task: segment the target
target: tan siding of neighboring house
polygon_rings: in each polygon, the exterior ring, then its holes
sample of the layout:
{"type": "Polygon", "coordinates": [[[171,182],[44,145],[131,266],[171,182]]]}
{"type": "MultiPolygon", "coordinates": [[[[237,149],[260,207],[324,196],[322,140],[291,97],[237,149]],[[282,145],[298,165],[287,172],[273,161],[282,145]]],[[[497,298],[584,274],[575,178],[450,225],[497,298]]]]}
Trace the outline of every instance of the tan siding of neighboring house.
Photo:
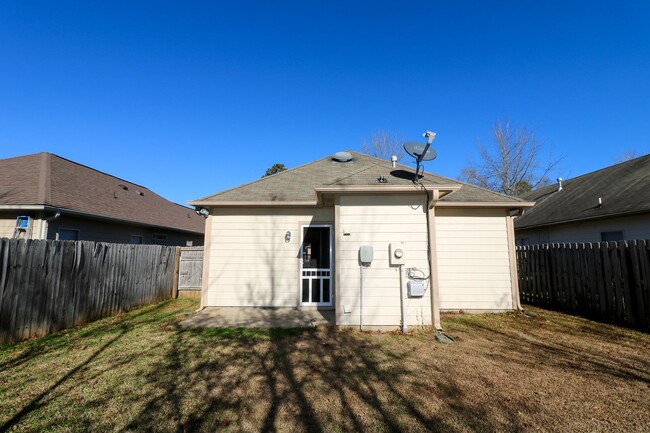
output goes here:
{"type": "MultiPolygon", "coordinates": [[[[429,276],[426,205],[426,196],[422,194],[403,194],[399,195],[363,196],[352,195],[340,197],[339,219],[340,233],[336,233],[336,239],[339,243],[340,256],[338,260],[339,280],[341,286],[337,291],[340,298],[337,303],[337,325],[358,326],[360,322],[360,268],[358,258],[359,248],[363,245],[372,245],[374,250],[374,260],[369,268],[364,268],[363,307],[363,324],[368,327],[398,327],[401,321],[399,268],[389,264],[389,243],[394,242],[403,242],[406,261],[404,268],[413,267],[421,269],[425,275],[429,276]],[[344,313],[347,308],[351,313],[344,313]]],[[[431,325],[430,289],[422,298],[406,298],[406,324],[411,325],[431,325]]],[[[403,285],[406,293],[407,278],[403,277],[403,285]]]]}
{"type": "MultiPolygon", "coordinates": [[[[20,213],[14,212],[2,212],[0,215],[0,238],[13,238],[15,229],[17,216],[21,215],[25,215],[25,212],[20,213]]],[[[42,227],[42,220],[33,217],[30,239],[40,239],[42,227]]],[[[20,236],[24,239],[24,234],[20,236]]]]}
{"type": "Polygon", "coordinates": [[[0,238],[9,238],[13,237],[14,230],[16,221],[16,217],[14,216],[12,217],[4,217],[0,218],[0,238]]]}
{"type": "Polygon", "coordinates": [[[204,296],[204,306],[271,306],[294,307],[299,305],[299,284],[301,224],[334,223],[333,208],[219,208],[211,210],[211,245],[209,250],[207,291],[204,296]],[[292,233],[290,242],[285,242],[285,235],[288,230],[292,233]]]}
{"type": "Polygon", "coordinates": [[[513,308],[510,261],[508,246],[506,214],[504,210],[456,209],[437,208],[436,213],[436,227],[438,255],[438,267],[441,310],[475,310],[480,311],[509,310],[513,308]]]}
{"type": "Polygon", "coordinates": [[[646,239],[650,239],[650,213],[629,216],[606,218],[595,220],[561,224],[537,228],[516,230],[516,238],[518,244],[531,244],[557,242],[575,243],[588,242],[601,242],[601,232],[607,232],[622,231],[625,240],[646,239]]]}

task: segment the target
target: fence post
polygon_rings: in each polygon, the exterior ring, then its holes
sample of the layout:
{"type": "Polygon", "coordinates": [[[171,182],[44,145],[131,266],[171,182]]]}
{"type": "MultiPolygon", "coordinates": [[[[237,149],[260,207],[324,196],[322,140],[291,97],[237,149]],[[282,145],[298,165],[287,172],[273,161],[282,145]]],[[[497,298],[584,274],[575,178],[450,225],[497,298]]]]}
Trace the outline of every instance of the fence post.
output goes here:
{"type": "Polygon", "coordinates": [[[175,250],[174,266],[173,279],[172,291],[171,298],[175,300],[178,296],[179,274],[180,259],[181,251],[181,247],[176,247],[175,250]]]}

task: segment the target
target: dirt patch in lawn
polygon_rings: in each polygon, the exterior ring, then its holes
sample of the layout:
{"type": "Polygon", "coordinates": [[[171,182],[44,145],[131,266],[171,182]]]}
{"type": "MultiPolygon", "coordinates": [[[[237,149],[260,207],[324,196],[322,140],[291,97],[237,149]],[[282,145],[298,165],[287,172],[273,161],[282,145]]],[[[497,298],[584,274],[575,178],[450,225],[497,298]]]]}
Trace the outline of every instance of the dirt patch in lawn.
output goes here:
{"type": "Polygon", "coordinates": [[[342,431],[646,431],[650,421],[650,335],[532,308],[534,318],[515,314],[481,315],[443,315],[443,326],[458,342],[447,345],[436,343],[433,333],[422,332],[405,335],[325,328],[315,329],[219,329],[181,330],[175,325],[196,307],[196,300],[179,300],[148,307],[60,334],[0,348],[0,431],[119,431],[123,432],[262,431],[332,432],[342,431]]]}

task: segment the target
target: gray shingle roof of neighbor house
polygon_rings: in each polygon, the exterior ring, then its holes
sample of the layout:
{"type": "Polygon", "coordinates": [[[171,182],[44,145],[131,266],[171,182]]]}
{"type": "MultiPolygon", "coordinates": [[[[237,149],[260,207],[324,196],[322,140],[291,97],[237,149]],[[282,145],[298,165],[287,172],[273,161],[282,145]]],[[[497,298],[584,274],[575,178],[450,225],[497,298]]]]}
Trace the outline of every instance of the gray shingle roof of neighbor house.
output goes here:
{"type": "MultiPolygon", "coordinates": [[[[294,202],[311,203],[317,201],[316,188],[338,186],[376,186],[379,190],[382,185],[391,186],[400,186],[418,188],[412,181],[414,169],[400,164],[393,170],[390,162],[353,151],[347,151],[353,156],[352,162],[335,162],[331,156],[224,191],[198,199],[189,203],[198,206],[215,205],[240,202],[265,204],[294,202]],[[383,184],[378,182],[379,176],[384,176],[388,181],[383,184]]],[[[512,203],[516,207],[525,201],[508,196],[425,172],[420,181],[424,186],[449,185],[459,185],[460,189],[442,198],[443,202],[461,202],[512,203]]]]}
{"type": "Polygon", "coordinates": [[[12,207],[39,206],[73,213],[195,233],[204,233],[205,219],[198,215],[191,209],[167,200],[144,187],[49,153],[45,152],[0,160],[0,209],[12,207]]]}
{"type": "Polygon", "coordinates": [[[558,192],[558,185],[554,184],[522,195],[519,198],[536,202],[535,206],[527,210],[515,220],[515,228],[520,229],[575,221],[646,212],[650,212],[650,154],[563,181],[562,190],[558,192]],[[597,205],[600,197],[603,205],[597,205]]]}

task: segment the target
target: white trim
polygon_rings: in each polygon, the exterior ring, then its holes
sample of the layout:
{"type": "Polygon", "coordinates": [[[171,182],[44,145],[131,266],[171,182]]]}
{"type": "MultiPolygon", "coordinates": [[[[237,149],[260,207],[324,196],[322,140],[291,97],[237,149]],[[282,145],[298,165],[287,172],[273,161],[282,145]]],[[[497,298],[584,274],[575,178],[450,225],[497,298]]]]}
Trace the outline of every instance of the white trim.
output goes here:
{"type": "Polygon", "coordinates": [[[45,206],[43,205],[4,205],[0,204],[0,210],[45,210],[45,206]]]}
{"type": "Polygon", "coordinates": [[[465,202],[440,201],[436,203],[436,207],[468,207],[491,208],[513,208],[511,209],[528,208],[533,207],[535,203],[533,202],[465,202]]]}
{"type": "Polygon", "coordinates": [[[210,207],[257,207],[261,206],[276,207],[304,207],[317,206],[318,202],[315,200],[310,201],[194,201],[187,203],[193,206],[210,207]]]}
{"type": "MultiPolygon", "coordinates": [[[[333,228],[331,224],[301,224],[300,227],[301,236],[300,241],[300,253],[299,258],[300,262],[299,271],[299,285],[298,289],[299,303],[300,306],[309,306],[330,307],[334,305],[333,301],[334,297],[333,258],[333,228]],[[316,228],[318,227],[324,227],[329,229],[329,268],[306,268],[306,270],[317,271],[329,271],[330,293],[329,302],[302,302],[303,269],[303,248],[305,228],[316,228]]],[[[323,292],[322,282],[321,281],[320,293],[320,297],[322,300],[323,292]]],[[[309,293],[311,299],[311,282],[309,293]]],[[[310,280],[314,280],[314,278],[309,278],[310,280]]]]}

